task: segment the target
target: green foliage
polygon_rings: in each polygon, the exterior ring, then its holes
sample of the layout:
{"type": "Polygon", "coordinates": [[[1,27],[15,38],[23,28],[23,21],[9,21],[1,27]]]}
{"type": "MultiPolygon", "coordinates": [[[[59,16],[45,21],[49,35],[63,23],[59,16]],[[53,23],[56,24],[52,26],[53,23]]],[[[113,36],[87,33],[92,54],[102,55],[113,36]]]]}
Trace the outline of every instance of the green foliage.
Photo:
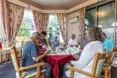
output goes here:
{"type": "Polygon", "coordinates": [[[27,36],[28,38],[28,31],[27,29],[26,31],[27,27],[26,25],[28,24],[22,24],[19,30],[19,36],[27,36]]]}
{"type": "Polygon", "coordinates": [[[20,28],[19,31],[19,35],[22,36],[28,36],[28,31],[27,31],[22,28],[20,28]]]}

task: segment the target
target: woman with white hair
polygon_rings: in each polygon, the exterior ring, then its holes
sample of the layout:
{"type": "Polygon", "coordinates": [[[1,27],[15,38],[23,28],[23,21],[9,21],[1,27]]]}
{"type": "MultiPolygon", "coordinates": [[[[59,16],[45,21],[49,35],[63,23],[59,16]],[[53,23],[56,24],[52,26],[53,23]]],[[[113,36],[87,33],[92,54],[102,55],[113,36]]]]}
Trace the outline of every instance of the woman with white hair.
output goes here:
{"type": "MultiPolygon", "coordinates": [[[[104,38],[101,28],[95,27],[91,29],[90,29],[87,35],[87,39],[90,41],[84,48],[80,57],[78,61],[71,61],[70,64],[71,65],[78,69],[83,70],[89,72],[91,72],[92,68],[94,55],[97,53],[103,53],[104,51],[103,44],[102,43],[104,40],[104,38]]],[[[74,78],[89,78],[89,77],[76,72],[74,74],[74,78]]],[[[64,69],[65,73],[64,78],[65,78],[67,77],[65,76],[70,77],[70,70],[69,70],[66,68],[68,64],[66,64],[64,69]]]]}

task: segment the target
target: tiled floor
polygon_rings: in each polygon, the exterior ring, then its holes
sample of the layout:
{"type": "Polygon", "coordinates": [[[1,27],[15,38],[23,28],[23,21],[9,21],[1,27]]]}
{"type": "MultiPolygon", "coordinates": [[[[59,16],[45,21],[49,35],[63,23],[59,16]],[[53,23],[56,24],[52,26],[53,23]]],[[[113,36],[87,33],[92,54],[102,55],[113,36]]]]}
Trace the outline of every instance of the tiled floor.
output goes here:
{"type": "Polygon", "coordinates": [[[12,62],[10,62],[6,64],[0,64],[0,78],[16,78],[15,73],[15,72],[12,62]]]}
{"type": "MultiPolygon", "coordinates": [[[[12,62],[10,62],[6,64],[0,64],[0,78],[16,78],[15,70],[13,66],[12,62]]],[[[59,77],[60,78],[62,78],[62,72],[59,77]]]]}

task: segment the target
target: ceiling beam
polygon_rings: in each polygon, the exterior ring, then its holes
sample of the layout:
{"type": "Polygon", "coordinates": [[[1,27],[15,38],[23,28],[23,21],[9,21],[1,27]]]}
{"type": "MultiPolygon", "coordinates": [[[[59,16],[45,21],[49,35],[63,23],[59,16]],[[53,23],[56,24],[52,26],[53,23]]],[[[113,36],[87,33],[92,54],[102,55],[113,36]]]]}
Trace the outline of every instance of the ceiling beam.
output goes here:
{"type": "Polygon", "coordinates": [[[70,13],[75,11],[83,7],[85,7],[89,5],[93,4],[99,1],[100,0],[89,0],[85,2],[74,7],[67,10],[44,10],[38,7],[33,6],[23,2],[19,0],[7,0],[10,2],[24,7],[27,8],[38,11],[38,12],[47,13],[70,13]]]}

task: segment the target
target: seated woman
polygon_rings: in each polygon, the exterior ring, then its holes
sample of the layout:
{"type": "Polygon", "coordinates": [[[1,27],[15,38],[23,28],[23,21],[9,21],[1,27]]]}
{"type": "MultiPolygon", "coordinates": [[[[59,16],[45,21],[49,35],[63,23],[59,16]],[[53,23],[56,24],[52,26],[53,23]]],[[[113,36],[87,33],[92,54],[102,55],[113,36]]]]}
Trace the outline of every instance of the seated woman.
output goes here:
{"type": "MultiPolygon", "coordinates": [[[[23,50],[22,66],[29,66],[40,62],[44,60],[41,60],[48,54],[49,54],[50,51],[43,52],[45,53],[41,55],[39,55],[39,50],[37,49],[39,49],[36,44],[38,44],[40,40],[40,36],[38,32],[36,32],[32,34],[32,37],[30,41],[25,42],[25,43],[22,50],[23,50]]],[[[45,67],[44,65],[41,69],[45,69],[46,71],[46,78],[52,78],[50,77],[51,69],[51,68],[49,64],[45,63],[45,67]]],[[[34,69],[25,70],[27,71],[25,72],[30,74],[31,72],[35,72],[36,70],[36,68],[32,68],[34,69]]]]}
{"type": "MultiPolygon", "coordinates": [[[[84,48],[82,52],[81,56],[78,61],[71,61],[70,64],[76,68],[82,70],[89,72],[92,70],[93,60],[95,54],[98,53],[103,53],[104,51],[104,49],[102,43],[104,40],[104,38],[103,33],[101,29],[97,27],[93,27],[95,28],[90,29],[88,33],[87,32],[87,37],[90,42],[90,43],[87,44],[84,48]]],[[[88,78],[88,76],[83,75],[79,73],[75,72],[74,74],[74,78],[88,78]]],[[[69,64],[66,64],[64,68],[65,73],[64,78],[65,78],[67,77],[65,76],[70,77],[70,70],[69,70],[65,67],[69,64]]]]}
{"type": "Polygon", "coordinates": [[[53,42],[52,40],[52,47],[56,47],[60,45],[60,43],[57,36],[56,35],[53,42]]]}
{"type": "Polygon", "coordinates": [[[105,39],[103,43],[104,48],[108,54],[109,52],[110,54],[111,48],[115,48],[115,44],[114,43],[110,38],[109,36],[108,38],[104,32],[103,33],[105,37],[105,39]]]}

